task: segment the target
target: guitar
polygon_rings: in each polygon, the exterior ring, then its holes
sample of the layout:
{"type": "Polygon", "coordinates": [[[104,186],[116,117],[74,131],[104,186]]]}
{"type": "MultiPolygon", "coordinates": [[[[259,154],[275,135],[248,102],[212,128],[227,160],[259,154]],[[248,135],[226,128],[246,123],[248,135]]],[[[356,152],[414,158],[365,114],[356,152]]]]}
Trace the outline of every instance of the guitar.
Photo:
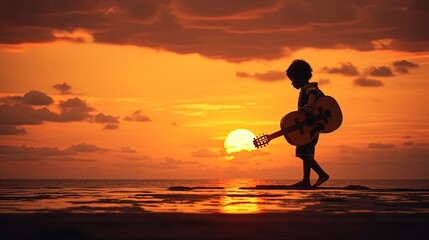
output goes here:
{"type": "Polygon", "coordinates": [[[339,128],[342,123],[342,119],[343,119],[341,110],[336,100],[329,96],[321,96],[315,103],[313,113],[307,116],[301,111],[297,111],[291,112],[282,118],[280,124],[281,130],[268,135],[263,134],[253,140],[253,143],[256,148],[260,148],[266,146],[272,140],[283,135],[286,139],[291,145],[303,145],[310,142],[320,133],[329,133],[339,128]]]}

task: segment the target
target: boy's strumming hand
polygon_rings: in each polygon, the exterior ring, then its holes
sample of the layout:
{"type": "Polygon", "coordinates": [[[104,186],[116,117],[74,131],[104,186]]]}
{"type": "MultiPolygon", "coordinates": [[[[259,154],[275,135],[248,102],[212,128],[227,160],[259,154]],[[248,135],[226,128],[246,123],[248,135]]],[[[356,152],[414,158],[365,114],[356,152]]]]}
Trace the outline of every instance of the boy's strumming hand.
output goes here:
{"type": "Polygon", "coordinates": [[[306,116],[312,115],[314,109],[314,105],[312,104],[308,104],[304,105],[301,109],[301,111],[303,111],[306,116]]]}

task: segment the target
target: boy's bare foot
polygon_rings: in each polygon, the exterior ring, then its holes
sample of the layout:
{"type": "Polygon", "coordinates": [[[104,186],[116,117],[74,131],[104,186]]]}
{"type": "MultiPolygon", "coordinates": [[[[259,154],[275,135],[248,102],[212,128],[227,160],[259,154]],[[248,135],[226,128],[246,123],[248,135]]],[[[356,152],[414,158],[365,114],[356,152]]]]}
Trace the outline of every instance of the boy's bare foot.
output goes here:
{"type": "Polygon", "coordinates": [[[329,179],[329,175],[327,174],[325,175],[319,176],[318,180],[316,182],[313,186],[313,187],[317,187],[319,186],[329,179]]]}
{"type": "Polygon", "coordinates": [[[290,185],[292,187],[303,188],[307,188],[311,187],[311,184],[309,182],[301,181],[300,182],[290,185]]]}

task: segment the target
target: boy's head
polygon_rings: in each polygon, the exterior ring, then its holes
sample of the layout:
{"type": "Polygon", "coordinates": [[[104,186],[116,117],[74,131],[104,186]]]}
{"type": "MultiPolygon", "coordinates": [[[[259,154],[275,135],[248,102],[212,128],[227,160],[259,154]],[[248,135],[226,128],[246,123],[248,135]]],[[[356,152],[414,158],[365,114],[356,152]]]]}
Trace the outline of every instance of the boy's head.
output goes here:
{"type": "Polygon", "coordinates": [[[293,61],[286,71],[286,74],[290,80],[291,80],[293,85],[295,88],[299,88],[303,86],[312,76],[312,68],[306,61],[298,59],[293,61]]]}

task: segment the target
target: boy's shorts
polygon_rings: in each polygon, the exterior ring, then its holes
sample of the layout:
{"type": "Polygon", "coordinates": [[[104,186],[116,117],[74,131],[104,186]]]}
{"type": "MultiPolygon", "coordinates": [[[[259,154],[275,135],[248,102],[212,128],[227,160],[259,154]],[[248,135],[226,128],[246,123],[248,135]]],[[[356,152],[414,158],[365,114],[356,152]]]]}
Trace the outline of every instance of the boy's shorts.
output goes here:
{"type": "Polygon", "coordinates": [[[296,157],[313,158],[314,158],[315,152],[315,147],[318,141],[319,136],[316,136],[310,143],[303,145],[296,146],[296,157]]]}

